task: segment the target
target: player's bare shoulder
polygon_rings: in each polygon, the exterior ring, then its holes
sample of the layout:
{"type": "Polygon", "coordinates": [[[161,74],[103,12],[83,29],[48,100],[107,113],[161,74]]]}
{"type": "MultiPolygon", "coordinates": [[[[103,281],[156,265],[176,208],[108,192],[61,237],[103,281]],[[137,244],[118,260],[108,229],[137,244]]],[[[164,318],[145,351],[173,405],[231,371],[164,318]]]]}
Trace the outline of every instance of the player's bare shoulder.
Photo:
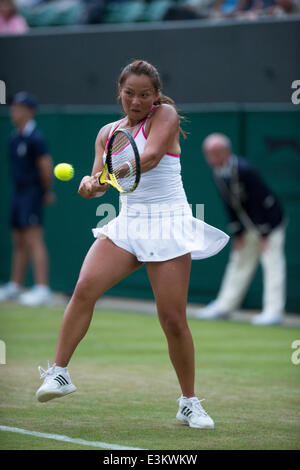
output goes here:
{"type": "Polygon", "coordinates": [[[163,103],[156,107],[156,108],[153,113],[150,124],[150,127],[152,123],[154,124],[167,123],[176,129],[178,128],[179,130],[179,124],[180,120],[179,116],[175,107],[170,104],[164,103],[163,103]]]}
{"type": "Polygon", "coordinates": [[[163,103],[156,107],[154,114],[153,112],[153,117],[156,117],[154,116],[164,119],[162,118],[174,119],[175,121],[179,121],[179,117],[177,111],[173,105],[167,103],[163,103]]]}
{"type": "Polygon", "coordinates": [[[157,128],[161,125],[167,124],[172,127],[175,133],[179,128],[179,124],[180,120],[177,112],[175,108],[171,105],[166,103],[162,103],[156,107],[153,111],[151,116],[147,123],[146,128],[146,134],[149,134],[152,127],[157,128]]]}

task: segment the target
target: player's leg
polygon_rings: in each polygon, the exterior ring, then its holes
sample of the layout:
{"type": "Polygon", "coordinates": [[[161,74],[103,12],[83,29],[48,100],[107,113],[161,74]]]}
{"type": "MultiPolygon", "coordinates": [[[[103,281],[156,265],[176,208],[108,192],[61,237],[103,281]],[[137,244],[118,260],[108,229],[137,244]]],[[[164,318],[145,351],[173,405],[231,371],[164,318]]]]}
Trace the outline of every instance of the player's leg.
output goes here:
{"type": "Polygon", "coordinates": [[[103,293],[133,271],[140,267],[142,263],[138,262],[135,256],[123,249],[117,246],[107,238],[96,240],[90,249],[85,259],[72,297],[65,311],[61,324],[53,366],[48,368],[46,371],[40,368],[41,378],[45,379],[43,384],[38,390],[36,394],[37,399],[42,402],[57,398],[76,391],[76,387],[72,384],[67,367],[72,355],[78,344],[85,335],[89,327],[92,317],[95,303],[103,293]]]}
{"type": "Polygon", "coordinates": [[[185,255],[168,261],[146,263],[147,271],[155,297],[159,319],[167,339],[170,358],[176,372],[180,386],[182,391],[182,395],[179,400],[179,408],[176,416],[178,420],[195,428],[214,428],[214,422],[203,408],[194,391],[195,373],[194,346],[192,336],[186,318],[186,309],[191,263],[191,257],[189,253],[185,255]]]}
{"type": "Polygon", "coordinates": [[[194,349],[193,340],[188,325],[186,317],[186,307],[191,265],[191,258],[189,253],[185,255],[171,260],[160,262],[152,262],[146,263],[147,272],[149,277],[155,298],[157,307],[158,317],[167,339],[170,358],[175,370],[184,396],[193,398],[194,394],[195,366],[194,361],[194,349]]]}
{"type": "Polygon", "coordinates": [[[75,288],[73,295],[65,311],[62,321],[55,355],[54,362],[59,366],[66,367],[77,345],[87,332],[93,313],[96,301],[109,289],[135,270],[140,267],[142,263],[138,262],[135,256],[129,252],[117,246],[107,238],[96,240],[88,252],[81,269],[78,281],[75,288]]]}

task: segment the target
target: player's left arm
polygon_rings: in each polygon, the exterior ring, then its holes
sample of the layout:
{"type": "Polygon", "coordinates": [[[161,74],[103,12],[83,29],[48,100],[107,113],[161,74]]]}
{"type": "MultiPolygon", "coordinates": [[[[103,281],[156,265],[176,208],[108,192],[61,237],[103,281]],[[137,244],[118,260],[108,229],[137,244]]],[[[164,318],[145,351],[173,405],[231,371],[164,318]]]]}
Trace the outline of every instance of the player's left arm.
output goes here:
{"type": "Polygon", "coordinates": [[[149,133],[143,153],[140,157],[141,163],[141,171],[142,173],[150,170],[156,166],[164,155],[165,155],[174,144],[179,135],[179,117],[177,112],[171,105],[163,104],[156,109],[152,118],[149,133]]]}

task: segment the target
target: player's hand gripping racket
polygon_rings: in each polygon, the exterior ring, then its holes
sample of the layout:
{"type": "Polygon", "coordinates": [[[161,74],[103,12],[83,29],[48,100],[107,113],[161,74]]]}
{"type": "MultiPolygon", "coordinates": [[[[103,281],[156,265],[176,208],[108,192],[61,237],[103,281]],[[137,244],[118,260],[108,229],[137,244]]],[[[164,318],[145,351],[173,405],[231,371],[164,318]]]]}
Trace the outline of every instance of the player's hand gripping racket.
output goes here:
{"type": "Polygon", "coordinates": [[[139,183],[141,171],[140,168],[140,156],[135,142],[130,132],[124,129],[118,129],[112,134],[107,147],[107,154],[105,164],[101,174],[98,179],[98,183],[101,184],[108,183],[121,193],[129,193],[135,190],[139,183]]]}

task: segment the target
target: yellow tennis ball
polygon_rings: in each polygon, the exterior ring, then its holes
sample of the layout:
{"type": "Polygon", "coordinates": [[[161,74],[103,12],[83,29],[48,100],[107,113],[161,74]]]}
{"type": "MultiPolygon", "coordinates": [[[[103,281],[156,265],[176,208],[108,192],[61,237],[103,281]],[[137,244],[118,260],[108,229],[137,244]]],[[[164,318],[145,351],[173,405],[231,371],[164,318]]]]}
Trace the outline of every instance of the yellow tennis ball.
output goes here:
{"type": "Polygon", "coordinates": [[[54,169],[54,173],[55,175],[59,180],[66,181],[70,180],[74,175],[74,169],[72,165],[65,163],[61,163],[57,165],[56,165],[54,169]]]}

